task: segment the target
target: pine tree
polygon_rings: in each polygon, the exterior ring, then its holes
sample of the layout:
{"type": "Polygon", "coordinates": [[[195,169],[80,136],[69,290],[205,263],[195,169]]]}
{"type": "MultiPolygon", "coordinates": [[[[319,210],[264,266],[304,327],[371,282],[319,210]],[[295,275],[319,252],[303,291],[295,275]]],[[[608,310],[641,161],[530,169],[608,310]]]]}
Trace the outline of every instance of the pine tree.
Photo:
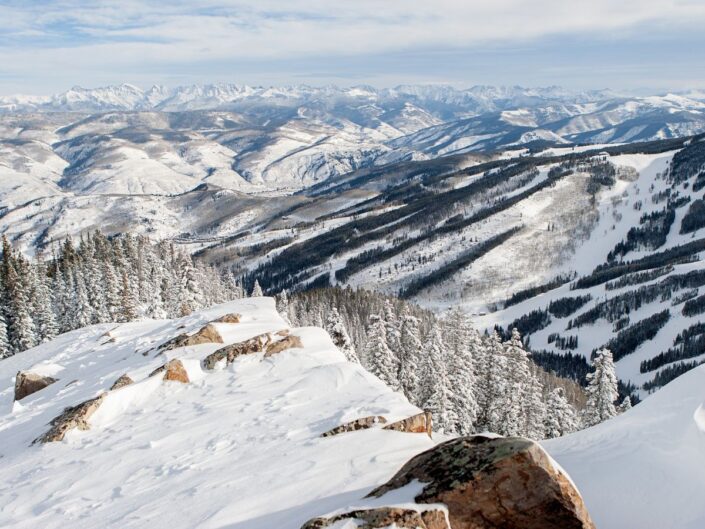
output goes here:
{"type": "Polygon", "coordinates": [[[291,325],[289,317],[289,302],[287,293],[285,288],[279,294],[275,299],[277,311],[284,321],[291,325]]]}
{"type": "Polygon", "coordinates": [[[48,283],[48,279],[45,267],[43,261],[38,261],[36,268],[32,267],[30,269],[33,278],[34,288],[32,296],[33,312],[33,316],[36,323],[38,337],[41,342],[46,342],[51,340],[56,337],[59,331],[58,325],[54,310],[54,305],[48,283]]]}
{"type": "Polygon", "coordinates": [[[8,336],[13,353],[17,353],[33,347],[37,342],[36,329],[34,321],[31,315],[31,308],[30,293],[27,288],[27,284],[21,277],[26,270],[24,259],[20,258],[9,265],[5,287],[8,292],[9,305],[7,310],[8,320],[8,336]]]}
{"type": "Polygon", "coordinates": [[[618,407],[618,413],[623,413],[631,409],[632,405],[630,396],[626,395],[623,400],[618,407]]]}
{"type": "Polygon", "coordinates": [[[417,405],[423,404],[416,399],[419,389],[419,363],[422,347],[420,336],[420,330],[419,319],[411,314],[408,310],[404,310],[401,316],[401,324],[399,358],[399,368],[398,377],[400,388],[409,401],[417,405]]]}
{"type": "Polygon", "coordinates": [[[365,357],[368,363],[367,369],[395,391],[398,387],[398,381],[395,374],[394,365],[393,354],[387,343],[386,327],[384,319],[381,315],[371,315],[368,331],[368,340],[365,357]]]}
{"type": "Polygon", "coordinates": [[[453,390],[450,397],[458,422],[454,425],[453,430],[462,435],[467,435],[473,432],[479,411],[476,394],[477,381],[475,371],[474,352],[479,342],[464,313],[458,309],[453,309],[444,322],[444,333],[448,350],[448,377],[450,386],[453,390]]]}
{"type": "Polygon", "coordinates": [[[250,297],[261,297],[264,295],[261,287],[257,279],[255,279],[255,280],[252,291],[250,295],[250,297]]]}
{"type": "Polygon", "coordinates": [[[513,329],[511,337],[505,344],[505,353],[509,361],[509,371],[508,375],[513,386],[520,391],[520,409],[519,413],[521,426],[517,432],[533,439],[541,439],[544,431],[544,418],[545,410],[542,398],[542,387],[532,371],[532,366],[528,354],[525,350],[520,336],[517,330],[513,329]]]}
{"type": "Polygon", "coordinates": [[[360,363],[352,343],[352,342],[341,317],[337,309],[334,306],[329,313],[326,323],[326,330],[330,335],[333,342],[336,346],[345,356],[348,361],[356,363],[360,363]]]}
{"type": "Polygon", "coordinates": [[[558,387],[550,392],[547,399],[546,412],[544,419],[544,438],[551,438],[559,437],[577,431],[578,427],[578,418],[574,408],[570,405],[565,396],[563,388],[558,387]]]}
{"type": "Polygon", "coordinates": [[[137,313],[135,301],[128,277],[127,272],[123,270],[122,274],[121,289],[120,293],[121,301],[119,320],[121,322],[127,322],[132,321],[137,318],[137,313]]]}
{"type": "Polygon", "coordinates": [[[613,361],[612,353],[607,349],[601,349],[593,360],[594,371],[587,375],[588,384],[586,389],[587,401],[583,416],[583,426],[589,427],[600,423],[617,415],[617,410],[614,404],[618,397],[618,382],[613,361]]]}
{"type": "Polygon", "coordinates": [[[424,375],[422,382],[423,408],[432,413],[434,430],[451,434],[456,433],[457,416],[451,398],[450,385],[447,372],[446,359],[446,347],[442,339],[440,325],[434,325],[430,332],[427,357],[424,367],[424,375]]]}
{"type": "Polygon", "coordinates": [[[74,301],[73,320],[75,328],[80,328],[91,324],[93,320],[93,311],[89,299],[88,294],[82,273],[81,274],[80,268],[75,268],[74,277],[75,291],[73,301],[74,301]]]}
{"type": "Polygon", "coordinates": [[[4,316],[0,312],[0,359],[6,358],[12,355],[12,352],[8,338],[6,322],[4,316]]]}

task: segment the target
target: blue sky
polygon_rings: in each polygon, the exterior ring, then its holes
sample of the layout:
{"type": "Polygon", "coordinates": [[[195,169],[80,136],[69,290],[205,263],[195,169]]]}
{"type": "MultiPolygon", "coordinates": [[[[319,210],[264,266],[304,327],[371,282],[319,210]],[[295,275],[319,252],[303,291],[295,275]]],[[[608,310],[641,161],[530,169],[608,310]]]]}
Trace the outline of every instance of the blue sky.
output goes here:
{"type": "Polygon", "coordinates": [[[705,0],[562,0],[494,0],[490,1],[424,0],[203,0],[159,2],[152,0],[93,1],[73,0],[0,1],[0,93],[51,93],[77,85],[90,87],[127,82],[142,86],[221,82],[263,85],[292,83],[390,86],[403,83],[448,83],[460,86],[483,84],[559,85],[571,88],[609,88],[639,92],[657,92],[705,88],[705,0]]]}

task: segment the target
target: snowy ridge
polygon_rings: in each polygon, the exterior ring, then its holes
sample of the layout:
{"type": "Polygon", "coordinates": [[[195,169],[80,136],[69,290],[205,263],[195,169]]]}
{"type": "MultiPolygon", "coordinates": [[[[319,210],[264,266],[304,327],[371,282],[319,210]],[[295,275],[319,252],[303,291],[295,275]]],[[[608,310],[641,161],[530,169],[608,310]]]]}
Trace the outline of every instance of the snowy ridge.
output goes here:
{"type": "Polygon", "coordinates": [[[206,373],[199,362],[223,344],[203,344],[156,354],[155,347],[180,333],[191,332],[222,315],[235,312],[242,315],[241,324],[214,323],[226,344],[286,328],[270,298],[250,298],[203,310],[180,320],[92,326],[70,333],[0,363],[0,431],[4,432],[0,456],[3,468],[0,498],[0,524],[4,527],[120,527],[181,527],[263,529],[274,527],[294,529],[313,516],[354,505],[374,486],[385,481],[411,456],[434,445],[425,434],[408,434],[375,428],[321,439],[321,433],[357,417],[381,414],[392,420],[405,418],[420,411],[358,365],[347,362],[324,331],[310,327],[290,330],[302,339],[303,347],[287,350],[266,359],[259,353],[240,358],[224,369],[206,373]],[[90,421],[89,431],[71,431],[62,442],[30,447],[31,440],[46,431],[48,422],[63,410],[107,390],[125,372],[136,382],[109,393],[90,421]],[[51,375],[59,381],[13,405],[12,378],[19,369],[51,375]],[[191,381],[188,385],[147,375],[171,358],[181,359],[191,381]]]}

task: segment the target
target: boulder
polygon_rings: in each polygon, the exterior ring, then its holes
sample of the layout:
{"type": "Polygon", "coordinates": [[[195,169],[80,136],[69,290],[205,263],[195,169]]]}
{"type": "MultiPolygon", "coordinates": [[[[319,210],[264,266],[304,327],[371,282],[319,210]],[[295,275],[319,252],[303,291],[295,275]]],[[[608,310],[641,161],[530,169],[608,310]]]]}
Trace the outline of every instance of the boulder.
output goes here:
{"type": "Polygon", "coordinates": [[[380,529],[392,527],[402,529],[450,529],[443,511],[436,509],[418,511],[410,509],[395,507],[383,507],[379,508],[355,510],[350,512],[329,517],[314,518],[303,525],[301,529],[325,529],[339,522],[349,520],[359,529],[380,529]]]}
{"type": "Polygon", "coordinates": [[[595,529],[580,495],[568,477],[559,470],[538,443],[522,438],[496,438],[480,435],[454,439],[416,456],[406,463],[390,481],[371,492],[369,496],[380,497],[390,491],[401,488],[415,480],[426,485],[415,498],[416,503],[425,504],[441,503],[447,506],[450,525],[455,529],[595,529]]]}
{"type": "Polygon", "coordinates": [[[48,376],[43,376],[35,373],[19,371],[16,376],[14,391],[14,399],[18,401],[52,384],[58,380],[48,376]]]}
{"type": "Polygon", "coordinates": [[[112,390],[116,390],[129,385],[133,384],[134,381],[126,374],[123,374],[114,382],[110,389],[112,392],[112,390]]]}
{"type": "Polygon", "coordinates": [[[163,380],[175,381],[183,383],[188,383],[190,382],[187,371],[185,369],[182,362],[177,359],[173,359],[151,372],[149,378],[163,372],[163,380]]]}
{"type": "Polygon", "coordinates": [[[192,346],[207,343],[223,343],[223,340],[214,325],[209,323],[195,333],[190,335],[185,333],[181,334],[170,340],[162,344],[159,348],[160,353],[181,347],[192,346]]]}
{"type": "Polygon", "coordinates": [[[266,358],[279,353],[285,350],[293,348],[302,348],[303,344],[300,337],[293,335],[286,335],[285,337],[268,345],[264,356],[266,358]]]}
{"type": "Polygon", "coordinates": [[[236,313],[230,313],[232,314],[227,314],[220,317],[214,320],[210,323],[240,323],[241,319],[241,315],[236,313]]]}
{"type": "Polygon", "coordinates": [[[362,417],[338,426],[322,434],[321,437],[329,437],[343,433],[367,429],[377,424],[385,424],[387,421],[385,417],[381,416],[368,416],[366,417],[362,417]]]}
{"type": "Polygon", "coordinates": [[[432,416],[431,412],[426,411],[390,424],[384,427],[384,429],[412,433],[425,433],[430,437],[432,437],[432,416]]]}
{"type": "Polygon", "coordinates": [[[99,407],[107,393],[103,393],[97,397],[86,401],[76,406],[67,408],[60,415],[53,419],[50,423],[51,428],[44,434],[34,440],[32,444],[53,442],[63,440],[67,432],[75,428],[82,430],[88,430],[90,427],[88,420],[95,412],[99,407]]]}

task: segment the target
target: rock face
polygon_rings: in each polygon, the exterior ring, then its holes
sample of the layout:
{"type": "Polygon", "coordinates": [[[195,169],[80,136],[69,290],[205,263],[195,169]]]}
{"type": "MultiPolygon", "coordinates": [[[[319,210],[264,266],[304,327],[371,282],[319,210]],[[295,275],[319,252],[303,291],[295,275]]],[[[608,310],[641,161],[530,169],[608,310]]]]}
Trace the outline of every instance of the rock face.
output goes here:
{"type": "Polygon", "coordinates": [[[392,490],[400,488],[416,480],[426,485],[415,501],[422,504],[441,503],[447,506],[451,529],[595,529],[580,495],[567,477],[556,469],[543,449],[535,442],[521,438],[492,438],[484,436],[474,436],[451,440],[412,458],[389,482],[373,491],[369,496],[379,497],[392,490]]]}
{"type": "Polygon", "coordinates": [[[427,433],[428,437],[432,437],[432,416],[430,412],[426,411],[400,421],[395,422],[384,427],[384,429],[412,433],[427,433]]]}
{"type": "Polygon", "coordinates": [[[160,352],[163,352],[182,347],[197,345],[207,343],[223,343],[223,340],[214,325],[213,326],[210,322],[195,333],[191,335],[185,333],[179,335],[163,344],[159,348],[160,352]]]}
{"type": "Polygon", "coordinates": [[[236,313],[230,313],[232,314],[227,314],[216,319],[211,323],[240,323],[241,319],[241,315],[236,313]]]}
{"type": "Polygon", "coordinates": [[[110,389],[111,391],[116,390],[129,385],[133,384],[134,382],[127,374],[123,374],[114,382],[110,389]]]}
{"type": "Polygon", "coordinates": [[[187,371],[185,369],[182,362],[177,359],[173,359],[162,366],[153,371],[149,376],[151,377],[163,372],[163,380],[175,381],[183,383],[188,383],[190,382],[187,371]]]}
{"type": "Polygon", "coordinates": [[[321,437],[328,437],[344,433],[349,432],[367,429],[377,424],[385,424],[387,421],[385,417],[381,416],[369,416],[365,417],[359,418],[336,427],[322,434],[321,437]]]}
{"type": "Polygon", "coordinates": [[[34,373],[21,371],[17,373],[16,378],[14,392],[14,399],[18,401],[56,382],[58,380],[51,377],[39,375],[34,373]]]}
{"type": "Polygon", "coordinates": [[[227,366],[238,357],[244,355],[264,352],[266,357],[276,354],[284,350],[295,347],[303,347],[301,340],[298,336],[290,335],[285,335],[281,340],[275,340],[275,336],[282,336],[278,333],[264,333],[244,341],[229,345],[222,348],[209,355],[204,359],[203,364],[204,368],[211,370],[221,361],[225,360],[227,366]]]}
{"type": "Polygon", "coordinates": [[[88,430],[90,427],[88,420],[95,412],[99,407],[107,393],[103,393],[97,397],[86,401],[76,406],[65,409],[62,414],[53,419],[50,423],[51,428],[46,433],[34,440],[32,444],[53,442],[63,440],[67,432],[75,428],[82,430],[88,430]]]}
{"type": "Polygon", "coordinates": [[[339,522],[348,520],[356,524],[357,529],[380,529],[392,527],[402,529],[449,529],[444,512],[436,509],[419,512],[415,510],[393,507],[383,507],[374,509],[362,510],[357,510],[327,518],[314,518],[303,525],[301,529],[325,529],[339,522]]]}

